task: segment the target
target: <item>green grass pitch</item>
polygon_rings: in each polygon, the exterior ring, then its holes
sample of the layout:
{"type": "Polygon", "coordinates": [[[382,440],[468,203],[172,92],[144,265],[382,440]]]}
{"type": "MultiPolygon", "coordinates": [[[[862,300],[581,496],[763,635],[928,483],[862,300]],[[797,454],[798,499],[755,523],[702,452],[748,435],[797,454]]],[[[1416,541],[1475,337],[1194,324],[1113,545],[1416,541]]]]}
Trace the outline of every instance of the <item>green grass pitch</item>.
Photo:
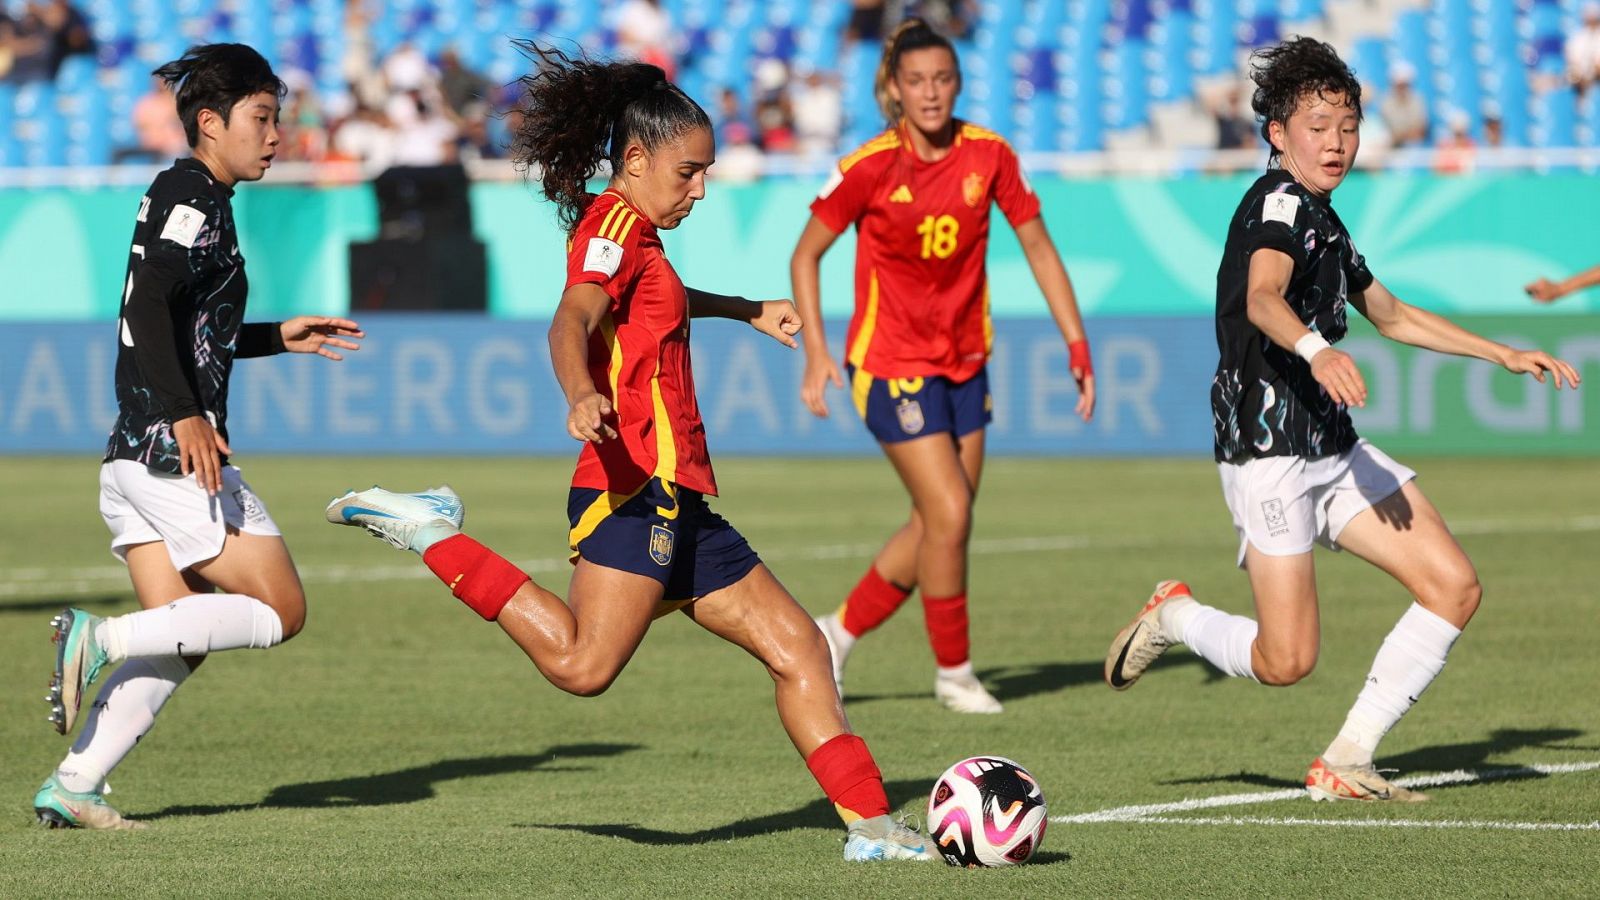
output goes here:
{"type": "MultiPolygon", "coordinates": [[[[143,833],[48,832],[32,824],[31,794],[68,745],[45,723],[51,613],[67,602],[107,615],[134,609],[124,572],[105,550],[93,459],[6,458],[0,472],[0,896],[610,896],[881,897],[1600,896],[1600,608],[1600,460],[1407,460],[1479,566],[1486,600],[1439,680],[1382,746],[1379,763],[1417,777],[1464,769],[1465,782],[1431,789],[1432,803],[1402,808],[1313,804],[1302,797],[1249,801],[1293,787],[1342,721],[1377,647],[1409,601],[1399,586],[1354,558],[1318,551],[1324,635],[1317,672],[1287,690],[1222,678],[1180,649],[1125,695],[1099,680],[1107,642],[1162,577],[1184,577],[1204,600],[1241,613],[1250,605],[1213,466],[1201,460],[991,460],[979,500],[971,581],[976,667],[1008,707],[998,718],[949,714],[931,700],[932,663],[915,605],[859,645],[849,671],[847,712],[883,767],[893,803],[921,810],[932,778],[958,758],[983,752],[1015,757],[1039,777],[1055,817],[1036,863],[1008,870],[962,872],[940,864],[852,865],[840,861],[842,829],[779,727],[760,665],[676,615],[657,622],[619,682],[602,698],[579,700],[550,688],[512,643],[448,596],[413,556],[320,520],[325,500],[352,485],[414,489],[446,479],[467,499],[469,531],[559,590],[566,582],[564,509],[569,459],[241,458],[245,473],[283,528],[305,577],[311,609],[306,632],[274,651],[220,653],[180,690],[149,737],[112,777],[114,805],[153,826],[143,833]],[[1230,794],[1247,796],[1187,810],[1161,805],[1230,794]],[[1147,803],[1146,813],[1089,814],[1147,803]]],[[[722,459],[717,504],[810,611],[831,610],[907,507],[884,460],[722,459]]]]}

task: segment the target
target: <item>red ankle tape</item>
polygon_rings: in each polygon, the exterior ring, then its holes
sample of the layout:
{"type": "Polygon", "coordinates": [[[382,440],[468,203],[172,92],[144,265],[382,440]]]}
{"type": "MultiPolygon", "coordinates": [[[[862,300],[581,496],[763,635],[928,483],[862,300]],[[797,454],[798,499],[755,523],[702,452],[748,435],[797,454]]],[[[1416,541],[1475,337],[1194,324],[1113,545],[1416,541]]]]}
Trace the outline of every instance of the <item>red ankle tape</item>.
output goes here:
{"type": "Polygon", "coordinates": [[[528,575],[500,556],[464,534],[458,534],[436,543],[423,554],[423,560],[433,573],[450,588],[453,594],[486,620],[493,621],[522,585],[532,580],[528,575]]]}
{"type": "Polygon", "coordinates": [[[847,824],[857,818],[871,818],[888,813],[889,807],[881,774],[864,741],[854,734],[841,734],[824,743],[806,759],[806,764],[831,802],[847,824]]]}
{"type": "Polygon", "coordinates": [[[970,660],[969,620],[966,593],[942,598],[923,597],[925,623],[937,664],[942,667],[948,668],[960,665],[970,660]]]}

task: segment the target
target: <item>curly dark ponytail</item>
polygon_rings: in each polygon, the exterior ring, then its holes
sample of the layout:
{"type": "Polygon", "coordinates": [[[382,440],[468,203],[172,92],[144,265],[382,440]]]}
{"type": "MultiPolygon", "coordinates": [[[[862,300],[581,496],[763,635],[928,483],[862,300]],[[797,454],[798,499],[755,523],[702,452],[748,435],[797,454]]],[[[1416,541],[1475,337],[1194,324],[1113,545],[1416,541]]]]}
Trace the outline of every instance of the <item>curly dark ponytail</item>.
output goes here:
{"type": "MultiPolygon", "coordinates": [[[[1262,137],[1271,145],[1268,125],[1274,121],[1286,124],[1303,98],[1311,93],[1324,98],[1342,93],[1359,120],[1361,116],[1361,86],[1353,72],[1343,61],[1331,45],[1308,37],[1297,37],[1276,46],[1257,50],[1251,56],[1251,79],[1256,85],[1252,100],[1252,107],[1259,120],[1262,137]]],[[[1275,148],[1270,155],[1275,161],[1279,153],[1275,148]]]]}
{"type": "Polygon", "coordinates": [[[513,138],[512,158],[526,173],[538,169],[543,195],[558,205],[558,218],[570,234],[592,199],[586,187],[606,160],[614,173],[621,168],[623,154],[631,141],[651,150],[696,128],[712,128],[706,111],[667,79],[660,67],[636,62],[599,62],[546,47],[527,39],[512,42],[536,65],[536,71],[519,79],[524,89],[521,124],[513,138]]]}

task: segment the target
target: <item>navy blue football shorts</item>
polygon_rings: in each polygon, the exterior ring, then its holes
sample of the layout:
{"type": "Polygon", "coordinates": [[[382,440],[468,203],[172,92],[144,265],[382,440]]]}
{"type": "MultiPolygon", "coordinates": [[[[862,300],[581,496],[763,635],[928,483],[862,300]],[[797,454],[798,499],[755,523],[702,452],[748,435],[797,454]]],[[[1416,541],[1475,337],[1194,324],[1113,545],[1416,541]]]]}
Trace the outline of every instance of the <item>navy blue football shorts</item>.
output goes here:
{"type": "Polygon", "coordinates": [[[992,419],[992,404],[986,368],[959,384],[939,375],[904,378],[878,378],[847,364],[854,404],[872,435],[881,443],[896,443],[931,434],[948,433],[958,438],[987,427],[992,419]]]}
{"type": "Polygon", "coordinates": [[[590,488],[572,488],[569,493],[569,543],[574,564],[580,557],[594,564],[649,577],[663,584],[665,591],[658,616],[742,580],[761,560],[740,533],[720,515],[711,511],[701,493],[653,477],[635,493],[625,494],[590,488]]]}

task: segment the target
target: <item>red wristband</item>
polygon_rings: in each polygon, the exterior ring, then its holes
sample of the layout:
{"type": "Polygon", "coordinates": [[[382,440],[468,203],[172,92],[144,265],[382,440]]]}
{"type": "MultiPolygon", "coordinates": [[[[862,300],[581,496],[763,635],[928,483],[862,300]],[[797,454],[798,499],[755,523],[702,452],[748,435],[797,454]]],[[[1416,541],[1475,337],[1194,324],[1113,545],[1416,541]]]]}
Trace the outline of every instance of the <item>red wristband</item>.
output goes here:
{"type": "Polygon", "coordinates": [[[1069,367],[1074,370],[1081,369],[1084,376],[1093,375],[1093,371],[1089,343],[1087,339],[1068,342],[1069,356],[1069,367]]]}

